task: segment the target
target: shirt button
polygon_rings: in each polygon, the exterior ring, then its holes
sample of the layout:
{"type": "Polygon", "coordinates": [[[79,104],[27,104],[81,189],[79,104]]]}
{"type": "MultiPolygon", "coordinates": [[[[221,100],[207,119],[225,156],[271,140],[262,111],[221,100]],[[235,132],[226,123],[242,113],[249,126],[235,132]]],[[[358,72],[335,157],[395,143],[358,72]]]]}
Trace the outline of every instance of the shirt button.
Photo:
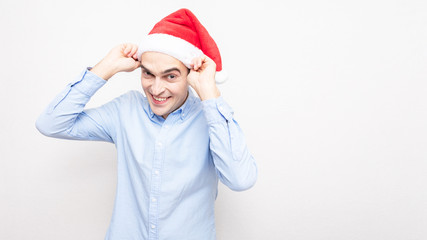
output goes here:
{"type": "Polygon", "coordinates": [[[155,173],[155,175],[159,175],[159,171],[157,170],[153,173],[155,173]]]}
{"type": "Polygon", "coordinates": [[[157,227],[155,225],[151,225],[151,228],[154,229],[157,227]]]}
{"type": "Polygon", "coordinates": [[[156,202],[158,200],[156,198],[152,198],[152,202],[156,202]]]}

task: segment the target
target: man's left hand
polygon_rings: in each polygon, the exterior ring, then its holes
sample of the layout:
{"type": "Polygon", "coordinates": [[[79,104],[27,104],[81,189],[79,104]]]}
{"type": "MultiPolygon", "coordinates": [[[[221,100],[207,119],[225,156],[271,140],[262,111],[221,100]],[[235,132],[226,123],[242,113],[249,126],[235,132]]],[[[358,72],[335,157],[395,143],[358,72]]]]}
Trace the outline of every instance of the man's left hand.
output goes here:
{"type": "Polygon", "coordinates": [[[216,85],[215,78],[216,69],[216,65],[214,61],[205,55],[195,58],[192,61],[190,72],[187,77],[187,80],[189,84],[196,92],[199,96],[202,101],[205,100],[219,97],[220,93],[216,85]]]}

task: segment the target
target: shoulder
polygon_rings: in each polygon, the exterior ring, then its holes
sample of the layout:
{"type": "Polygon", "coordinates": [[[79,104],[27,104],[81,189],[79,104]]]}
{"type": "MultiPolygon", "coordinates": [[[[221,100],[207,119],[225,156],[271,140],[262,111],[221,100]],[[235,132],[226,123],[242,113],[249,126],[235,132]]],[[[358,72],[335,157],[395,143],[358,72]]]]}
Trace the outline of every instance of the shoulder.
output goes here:
{"type": "Polygon", "coordinates": [[[146,99],[142,94],[142,93],[136,90],[133,90],[126,92],[112,100],[114,102],[116,102],[120,104],[123,104],[131,102],[145,102],[146,100],[146,99]]]}
{"type": "Polygon", "coordinates": [[[103,107],[111,110],[112,111],[121,112],[125,110],[128,110],[130,106],[131,107],[137,105],[144,105],[144,102],[146,102],[146,98],[139,92],[135,90],[131,90],[118,96],[114,98],[110,101],[102,105],[103,107]]]}

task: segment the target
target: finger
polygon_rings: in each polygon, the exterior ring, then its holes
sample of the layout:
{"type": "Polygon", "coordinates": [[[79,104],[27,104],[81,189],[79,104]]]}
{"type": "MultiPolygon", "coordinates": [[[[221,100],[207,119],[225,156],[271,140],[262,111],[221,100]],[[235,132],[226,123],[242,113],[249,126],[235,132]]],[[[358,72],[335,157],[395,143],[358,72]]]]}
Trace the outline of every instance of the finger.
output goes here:
{"type": "Polygon", "coordinates": [[[196,62],[197,70],[199,70],[201,65],[201,58],[200,57],[196,59],[196,62]]]}
{"type": "Polygon", "coordinates": [[[138,47],[137,45],[133,45],[133,47],[131,53],[130,53],[132,58],[136,60],[138,59],[137,53],[138,51],[138,47]]]}
{"type": "Polygon", "coordinates": [[[207,68],[211,68],[216,69],[216,64],[212,59],[205,55],[203,57],[203,69],[207,68]]]}
{"type": "Polygon", "coordinates": [[[129,52],[127,56],[129,57],[133,57],[131,56],[133,55],[135,50],[133,49],[135,49],[135,45],[133,44],[129,44],[129,52]]]}
{"type": "Polygon", "coordinates": [[[135,61],[135,66],[134,70],[140,67],[141,66],[139,61],[135,61]]]}
{"type": "Polygon", "coordinates": [[[125,46],[124,55],[128,57],[131,55],[129,55],[130,53],[132,48],[131,44],[126,44],[125,46]]]}
{"type": "Polygon", "coordinates": [[[194,66],[194,61],[195,61],[194,57],[191,61],[190,66],[190,71],[193,70],[194,66]]]}
{"type": "Polygon", "coordinates": [[[138,54],[136,53],[131,57],[135,60],[138,61],[138,54]]]}
{"type": "Polygon", "coordinates": [[[133,55],[137,52],[138,48],[138,46],[134,44],[132,44],[132,49],[130,53],[132,54],[130,55],[133,55]]]}
{"type": "Polygon", "coordinates": [[[196,72],[198,70],[199,66],[199,58],[197,57],[193,59],[193,68],[196,72]]]}
{"type": "Polygon", "coordinates": [[[204,55],[204,59],[206,62],[210,61],[214,61],[206,55],[204,55]]]}

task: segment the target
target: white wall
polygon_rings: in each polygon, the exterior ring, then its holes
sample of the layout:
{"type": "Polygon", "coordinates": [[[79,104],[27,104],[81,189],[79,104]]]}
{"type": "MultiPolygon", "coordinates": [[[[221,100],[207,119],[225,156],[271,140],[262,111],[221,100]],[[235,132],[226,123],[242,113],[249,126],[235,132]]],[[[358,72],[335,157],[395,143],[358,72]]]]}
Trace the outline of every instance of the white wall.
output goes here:
{"type": "MultiPolygon", "coordinates": [[[[0,239],[103,239],[110,220],[116,185],[116,159],[114,146],[106,143],[68,141],[47,138],[38,133],[34,126],[36,118],[59,91],[86,67],[96,64],[113,46],[122,42],[138,42],[158,20],[180,7],[190,8],[213,35],[221,49],[225,65],[232,79],[221,87],[222,94],[234,108],[238,120],[245,132],[249,146],[259,165],[259,179],[255,187],[245,192],[232,192],[221,185],[216,207],[218,240],[246,239],[350,240],[416,240],[427,239],[427,21],[427,3],[423,1],[370,0],[352,1],[272,1],[181,1],[91,0],[81,1],[1,0],[0,5],[0,102],[2,111],[0,121],[0,239]]],[[[89,106],[97,106],[131,89],[139,89],[138,73],[124,74],[115,77],[93,97],[89,106]]]]}

